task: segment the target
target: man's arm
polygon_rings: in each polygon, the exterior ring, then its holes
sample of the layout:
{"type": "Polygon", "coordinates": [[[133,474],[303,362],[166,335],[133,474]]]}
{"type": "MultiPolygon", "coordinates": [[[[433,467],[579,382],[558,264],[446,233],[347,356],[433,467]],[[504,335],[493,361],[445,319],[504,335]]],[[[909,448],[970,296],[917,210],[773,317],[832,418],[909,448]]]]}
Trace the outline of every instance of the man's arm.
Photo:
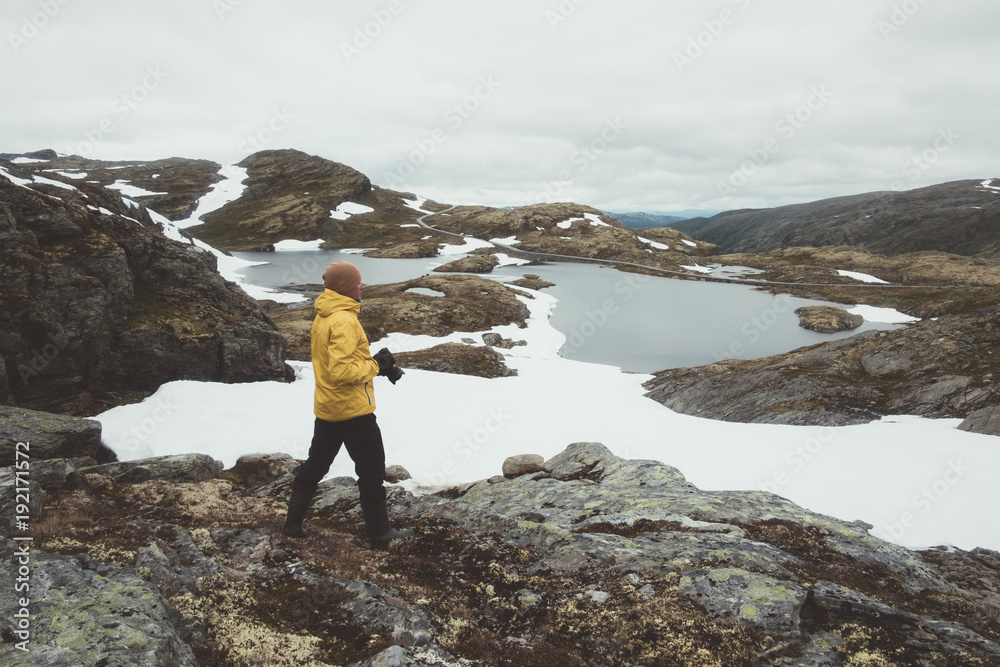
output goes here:
{"type": "Polygon", "coordinates": [[[331,381],[338,385],[359,384],[369,381],[377,375],[379,370],[378,363],[369,356],[362,358],[359,354],[359,343],[364,337],[364,333],[359,324],[346,320],[332,322],[329,330],[328,353],[328,371],[331,381]]]}

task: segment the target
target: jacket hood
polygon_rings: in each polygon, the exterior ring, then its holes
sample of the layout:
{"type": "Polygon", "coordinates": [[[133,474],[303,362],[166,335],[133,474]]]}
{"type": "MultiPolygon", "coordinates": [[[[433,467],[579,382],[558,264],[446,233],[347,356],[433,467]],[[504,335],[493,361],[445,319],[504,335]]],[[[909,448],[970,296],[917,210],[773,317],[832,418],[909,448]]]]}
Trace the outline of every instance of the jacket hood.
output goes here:
{"type": "Polygon", "coordinates": [[[314,306],[318,316],[327,317],[336,312],[343,311],[353,311],[356,315],[360,310],[361,302],[340,294],[327,288],[320,296],[316,298],[314,306]]]}

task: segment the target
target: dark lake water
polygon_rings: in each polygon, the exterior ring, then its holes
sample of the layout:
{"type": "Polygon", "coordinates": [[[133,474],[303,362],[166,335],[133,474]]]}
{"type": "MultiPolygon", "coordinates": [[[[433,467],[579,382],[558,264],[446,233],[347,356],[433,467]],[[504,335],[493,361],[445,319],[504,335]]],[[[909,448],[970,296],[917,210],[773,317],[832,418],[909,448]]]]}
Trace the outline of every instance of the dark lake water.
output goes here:
{"type": "MultiPolygon", "coordinates": [[[[729,358],[749,359],[771,355],[873,329],[889,329],[901,326],[866,322],[856,331],[822,335],[799,327],[795,308],[826,303],[756,291],[748,286],[643,276],[586,263],[548,263],[539,265],[500,267],[493,272],[494,278],[518,278],[528,272],[556,284],[544,291],[559,299],[550,323],[568,338],[560,353],[565,358],[617,366],[627,371],[648,373],[669,368],[701,365],[729,358]]],[[[285,251],[273,253],[233,253],[244,260],[269,262],[242,270],[248,283],[269,287],[319,283],[324,267],[339,258],[357,265],[367,284],[398,282],[424,275],[455,257],[423,259],[377,259],[335,251],[285,251]]]]}

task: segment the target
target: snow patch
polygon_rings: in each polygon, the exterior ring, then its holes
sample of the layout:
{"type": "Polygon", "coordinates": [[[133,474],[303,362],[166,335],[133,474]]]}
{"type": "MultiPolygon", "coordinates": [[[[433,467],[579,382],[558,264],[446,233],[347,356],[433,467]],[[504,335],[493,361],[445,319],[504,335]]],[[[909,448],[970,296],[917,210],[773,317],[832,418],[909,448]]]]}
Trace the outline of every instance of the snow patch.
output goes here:
{"type": "Polygon", "coordinates": [[[696,243],[686,239],[682,239],[682,242],[687,246],[696,248],[697,244],[696,243]]]}
{"type": "Polygon", "coordinates": [[[499,261],[497,267],[512,266],[516,266],[530,264],[530,260],[512,257],[503,253],[495,253],[495,255],[499,261]]]}
{"type": "Polygon", "coordinates": [[[241,197],[246,188],[245,182],[248,177],[246,169],[233,165],[231,166],[223,166],[218,173],[224,179],[212,185],[209,192],[199,199],[195,210],[188,219],[179,221],[173,224],[182,229],[203,223],[202,217],[223,207],[227,204],[241,197]]]}
{"type": "Polygon", "coordinates": [[[439,254],[443,256],[448,256],[468,253],[474,250],[482,248],[491,248],[492,244],[487,241],[472,237],[464,237],[463,244],[459,245],[455,244],[439,244],[439,254]]]}
{"type": "Polygon", "coordinates": [[[592,226],[600,226],[611,227],[612,225],[601,220],[598,214],[587,213],[583,215],[589,221],[592,226]]]}
{"type": "Polygon", "coordinates": [[[670,249],[669,245],[658,242],[648,239],[641,237],[637,237],[640,241],[649,245],[653,248],[659,250],[668,250],[670,249]]]}
{"type": "Polygon", "coordinates": [[[885,284],[890,284],[886,281],[867,274],[843,270],[837,270],[838,275],[851,278],[858,281],[866,283],[885,284]]]}
{"type": "Polygon", "coordinates": [[[302,241],[287,239],[274,244],[275,251],[298,251],[319,250],[324,240],[320,239],[309,241],[302,241]]]}
{"type": "Polygon", "coordinates": [[[697,264],[691,266],[683,265],[680,267],[688,270],[701,273],[708,274],[712,273],[712,269],[708,267],[703,267],[697,264]]]}
{"type": "Polygon", "coordinates": [[[849,313],[860,315],[867,321],[872,322],[891,324],[901,324],[919,321],[919,318],[904,314],[897,310],[890,308],[884,308],[865,305],[858,305],[847,309],[849,313]]]}
{"type": "Polygon", "coordinates": [[[160,195],[169,194],[165,192],[155,192],[149,191],[137,186],[132,185],[128,180],[118,179],[113,183],[105,187],[109,189],[117,190],[126,196],[132,197],[145,196],[160,195]]]}
{"type": "Polygon", "coordinates": [[[498,238],[490,239],[490,243],[501,245],[508,245],[506,246],[514,245],[520,243],[516,236],[513,236],[505,238],[498,238]]]}
{"type": "Polygon", "coordinates": [[[367,206],[351,202],[345,202],[337,206],[337,208],[330,213],[331,218],[338,220],[346,220],[354,215],[373,212],[375,209],[367,206]]]}
{"type": "Polygon", "coordinates": [[[423,206],[428,200],[422,197],[417,197],[416,201],[404,198],[401,200],[404,205],[420,213],[429,214],[434,212],[423,209],[423,206]]]}

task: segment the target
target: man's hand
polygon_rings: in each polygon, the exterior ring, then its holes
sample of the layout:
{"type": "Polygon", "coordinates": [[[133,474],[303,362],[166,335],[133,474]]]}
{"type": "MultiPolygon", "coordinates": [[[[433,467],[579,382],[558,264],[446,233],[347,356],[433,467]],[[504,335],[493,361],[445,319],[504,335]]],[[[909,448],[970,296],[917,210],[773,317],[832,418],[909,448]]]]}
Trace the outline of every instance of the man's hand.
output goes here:
{"type": "Polygon", "coordinates": [[[379,369],[379,375],[385,375],[387,370],[395,365],[395,360],[390,351],[386,348],[381,348],[372,358],[378,363],[379,369]]]}
{"type": "Polygon", "coordinates": [[[394,365],[388,368],[384,374],[390,381],[394,385],[402,377],[404,373],[402,369],[394,365]]]}
{"type": "Polygon", "coordinates": [[[388,378],[393,385],[402,377],[403,373],[402,369],[395,365],[395,360],[390,351],[386,348],[381,348],[372,358],[378,363],[379,367],[378,375],[384,376],[388,378]]]}

